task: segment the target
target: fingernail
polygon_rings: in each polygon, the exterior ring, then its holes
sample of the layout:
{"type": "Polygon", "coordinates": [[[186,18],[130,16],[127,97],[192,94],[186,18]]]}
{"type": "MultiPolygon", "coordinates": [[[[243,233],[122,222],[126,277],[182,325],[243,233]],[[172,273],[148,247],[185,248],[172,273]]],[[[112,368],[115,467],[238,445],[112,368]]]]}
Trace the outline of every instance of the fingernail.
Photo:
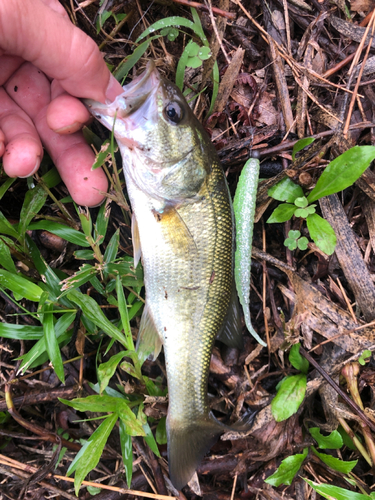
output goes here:
{"type": "Polygon", "coordinates": [[[36,163],[33,169],[29,174],[22,176],[17,176],[20,178],[26,178],[31,176],[35,174],[35,173],[39,168],[41,162],[41,158],[42,157],[38,156],[36,162],[36,163]]]}
{"type": "Polygon", "coordinates": [[[123,92],[123,89],[120,84],[112,74],[111,73],[109,82],[106,91],[105,96],[108,101],[111,102],[119,95],[123,92]]]}
{"type": "Polygon", "coordinates": [[[66,135],[74,133],[80,130],[81,130],[84,125],[84,124],[78,121],[75,122],[66,126],[62,127],[58,129],[54,129],[54,132],[59,134],[62,135],[66,135]]]}

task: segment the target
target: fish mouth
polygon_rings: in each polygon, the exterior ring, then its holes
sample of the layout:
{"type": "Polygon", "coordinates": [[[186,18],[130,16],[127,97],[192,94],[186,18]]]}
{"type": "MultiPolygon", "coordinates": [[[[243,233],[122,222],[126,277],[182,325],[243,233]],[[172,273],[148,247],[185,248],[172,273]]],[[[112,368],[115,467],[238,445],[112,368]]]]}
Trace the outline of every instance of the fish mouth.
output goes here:
{"type": "Polygon", "coordinates": [[[159,73],[155,65],[154,61],[150,60],[147,64],[145,71],[130,83],[123,87],[124,92],[116,97],[114,101],[104,104],[88,99],[83,99],[84,103],[91,113],[100,121],[105,124],[106,118],[126,118],[139,109],[156,89],[159,87],[161,78],[159,73]]]}

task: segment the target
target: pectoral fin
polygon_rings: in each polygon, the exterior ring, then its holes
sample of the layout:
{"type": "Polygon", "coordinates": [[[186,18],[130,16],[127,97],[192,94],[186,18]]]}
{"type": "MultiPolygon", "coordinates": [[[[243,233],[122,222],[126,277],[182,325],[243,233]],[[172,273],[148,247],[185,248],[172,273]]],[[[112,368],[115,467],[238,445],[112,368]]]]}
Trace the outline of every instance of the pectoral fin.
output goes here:
{"type": "Polygon", "coordinates": [[[138,336],[136,348],[141,365],[148,357],[152,357],[154,361],[158,356],[162,346],[162,342],[148,308],[146,303],[142,316],[138,336]]]}
{"type": "Polygon", "coordinates": [[[231,300],[229,305],[227,314],[222,327],[218,334],[217,339],[219,340],[229,347],[235,347],[239,349],[243,349],[243,339],[242,332],[241,315],[241,311],[239,302],[236,291],[233,285],[232,290],[231,300]]]}
{"type": "Polygon", "coordinates": [[[185,255],[187,258],[191,258],[191,254],[197,252],[197,247],[193,237],[189,229],[176,208],[172,207],[166,207],[163,213],[155,212],[154,213],[155,218],[162,228],[163,236],[168,243],[172,246],[175,254],[181,257],[185,255]]]}

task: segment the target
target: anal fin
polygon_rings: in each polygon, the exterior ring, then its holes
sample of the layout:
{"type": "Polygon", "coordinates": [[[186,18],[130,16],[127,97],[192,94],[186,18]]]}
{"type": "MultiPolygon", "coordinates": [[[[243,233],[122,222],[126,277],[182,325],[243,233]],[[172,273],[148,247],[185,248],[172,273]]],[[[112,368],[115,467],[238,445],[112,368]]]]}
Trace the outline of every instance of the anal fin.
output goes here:
{"type": "Polygon", "coordinates": [[[141,319],[139,331],[137,340],[136,349],[137,350],[139,359],[142,365],[147,358],[152,356],[152,359],[155,360],[158,356],[160,352],[162,345],[162,341],[159,335],[146,303],[141,319]]]}

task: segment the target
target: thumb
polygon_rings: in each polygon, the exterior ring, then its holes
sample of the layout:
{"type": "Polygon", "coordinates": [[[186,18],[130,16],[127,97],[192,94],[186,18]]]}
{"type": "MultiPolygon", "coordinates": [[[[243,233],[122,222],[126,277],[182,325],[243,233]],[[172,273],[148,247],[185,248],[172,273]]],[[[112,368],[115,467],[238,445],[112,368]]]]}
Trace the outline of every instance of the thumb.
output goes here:
{"type": "Polygon", "coordinates": [[[98,48],[95,42],[56,10],[51,8],[41,0],[8,0],[4,2],[0,1],[0,54],[20,56],[25,60],[31,62],[51,78],[57,79],[66,92],[77,97],[91,98],[103,102],[107,99],[113,99],[115,95],[121,92],[120,83],[114,82],[98,48]]]}

